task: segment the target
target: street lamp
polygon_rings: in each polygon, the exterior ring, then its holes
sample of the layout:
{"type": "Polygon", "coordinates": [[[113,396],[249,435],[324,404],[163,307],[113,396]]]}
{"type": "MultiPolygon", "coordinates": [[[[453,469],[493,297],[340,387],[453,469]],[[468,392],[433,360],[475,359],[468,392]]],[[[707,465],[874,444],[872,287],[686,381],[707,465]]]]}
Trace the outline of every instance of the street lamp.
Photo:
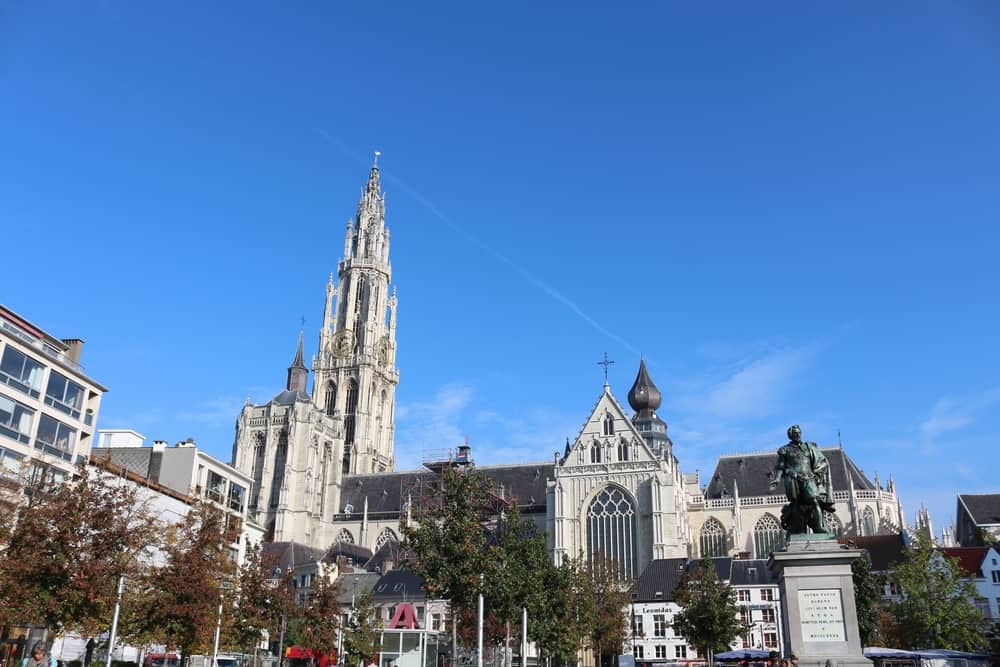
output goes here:
{"type": "Polygon", "coordinates": [[[212,667],[218,667],[218,658],[222,619],[224,596],[224,591],[229,589],[230,585],[228,581],[220,582],[220,597],[218,613],[217,627],[215,632],[212,667]]]}

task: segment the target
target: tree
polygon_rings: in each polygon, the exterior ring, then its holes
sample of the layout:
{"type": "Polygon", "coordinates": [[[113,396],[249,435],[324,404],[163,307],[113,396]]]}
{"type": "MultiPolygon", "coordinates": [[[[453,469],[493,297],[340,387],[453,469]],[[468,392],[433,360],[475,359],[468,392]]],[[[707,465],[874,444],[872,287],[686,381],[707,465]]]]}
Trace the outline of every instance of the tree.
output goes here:
{"type": "Polygon", "coordinates": [[[552,657],[561,662],[573,662],[579,651],[590,644],[590,629],[594,624],[597,614],[588,573],[582,565],[583,560],[566,560],[557,567],[549,561],[541,576],[543,594],[541,603],[529,622],[529,633],[535,640],[542,654],[552,657]]]}
{"type": "Polygon", "coordinates": [[[26,485],[23,500],[12,507],[13,514],[5,523],[8,536],[0,557],[0,625],[12,623],[43,625],[51,632],[75,631],[88,638],[107,630],[117,596],[117,585],[120,577],[137,577],[156,540],[158,525],[135,486],[97,469],[89,470],[81,464],[74,480],[61,485],[26,485]]]}
{"type": "Polygon", "coordinates": [[[349,620],[343,637],[344,664],[350,666],[362,664],[368,664],[370,659],[380,650],[380,636],[381,626],[373,603],[371,589],[366,589],[355,600],[353,607],[353,613],[349,620]]]}
{"type": "Polygon", "coordinates": [[[872,646],[881,645],[879,616],[884,580],[881,576],[873,575],[867,556],[863,554],[852,563],[852,576],[855,594],[855,602],[860,638],[863,646],[872,646]]]}
{"type": "Polygon", "coordinates": [[[245,561],[237,576],[237,596],[238,602],[232,612],[230,627],[231,641],[246,654],[251,647],[256,657],[258,647],[266,632],[278,637],[282,617],[291,612],[294,607],[293,593],[287,578],[275,580],[271,577],[276,563],[264,556],[259,545],[251,545],[247,550],[245,561]]]}
{"type": "Polygon", "coordinates": [[[295,634],[296,643],[311,652],[313,664],[316,664],[317,656],[334,654],[336,650],[340,621],[341,607],[337,599],[338,587],[321,572],[315,577],[307,603],[299,609],[299,616],[295,634]]]}
{"type": "Polygon", "coordinates": [[[154,568],[142,583],[142,590],[138,592],[124,634],[144,645],[151,638],[156,638],[171,648],[179,649],[183,661],[188,655],[207,652],[212,648],[220,601],[232,603],[235,596],[233,582],[234,566],[227,556],[224,515],[219,509],[204,503],[198,503],[191,509],[182,522],[170,527],[163,552],[166,562],[160,567],[154,568]]]}
{"type": "Polygon", "coordinates": [[[620,654],[627,632],[627,622],[626,611],[631,601],[631,585],[619,578],[620,568],[614,560],[606,557],[603,553],[597,551],[581,568],[582,576],[578,584],[582,589],[583,594],[589,598],[589,609],[592,614],[589,630],[590,645],[596,652],[599,664],[605,664],[613,660],[615,655],[620,654]]]}
{"type": "Polygon", "coordinates": [[[944,648],[969,651],[979,650],[985,645],[984,636],[987,626],[984,616],[974,603],[978,596],[974,583],[967,579],[956,559],[946,558],[933,548],[933,543],[926,536],[919,536],[906,553],[904,559],[893,568],[891,575],[901,588],[903,599],[892,604],[890,609],[903,641],[903,648],[944,648]]]}
{"type": "Polygon", "coordinates": [[[675,600],[683,609],[673,617],[673,630],[684,638],[712,663],[714,652],[727,649],[738,636],[746,632],[748,628],[738,620],[738,611],[733,590],[719,579],[711,559],[705,558],[692,566],[680,581],[675,592],[675,600]]]}
{"type": "Polygon", "coordinates": [[[481,578],[489,568],[485,525],[489,518],[490,482],[484,474],[472,469],[444,468],[426,503],[413,509],[413,522],[404,522],[400,528],[406,542],[404,562],[414,573],[422,577],[429,597],[450,600],[453,620],[476,612],[479,592],[483,589],[481,578]]]}

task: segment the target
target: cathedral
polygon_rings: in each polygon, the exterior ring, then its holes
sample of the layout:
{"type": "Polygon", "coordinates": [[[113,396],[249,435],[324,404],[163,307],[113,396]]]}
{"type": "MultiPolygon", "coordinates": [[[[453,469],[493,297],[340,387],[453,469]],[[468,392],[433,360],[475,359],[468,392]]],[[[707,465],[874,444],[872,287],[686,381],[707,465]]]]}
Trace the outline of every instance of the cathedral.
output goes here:
{"type": "MultiPolygon", "coordinates": [[[[376,156],[354,218],[347,223],[342,260],[328,283],[317,354],[312,358],[313,383],[310,393],[301,334],[283,390],[263,405],[246,404],[237,419],[232,465],[254,479],[248,509],[274,542],[294,542],[325,550],[339,545],[372,556],[398,541],[400,523],[436,476],[439,466],[469,464],[470,449],[462,446],[450,460],[431,462],[419,471],[394,471],[394,406],[399,374],[395,365],[397,292],[390,288],[389,236],[376,156]]],[[[659,409],[663,398],[642,360],[624,406],[605,382],[575,439],[549,461],[528,464],[477,466],[492,482],[496,497],[516,505],[546,533],[555,560],[601,551],[616,560],[624,578],[637,578],[652,560],[709,556],[765,557],[785,538],[778,519],[786,497],[769,487],[776,451],[722,455],[709,479],[683,472],[659,409]]],[[[821,448],[829,462],[835,509],[825,515],[830,531],[847,536],[901,533],[904,525],[902,509],[891,477],[884,487],[877,475],[871,480],[839,446],[821,448]]]]}

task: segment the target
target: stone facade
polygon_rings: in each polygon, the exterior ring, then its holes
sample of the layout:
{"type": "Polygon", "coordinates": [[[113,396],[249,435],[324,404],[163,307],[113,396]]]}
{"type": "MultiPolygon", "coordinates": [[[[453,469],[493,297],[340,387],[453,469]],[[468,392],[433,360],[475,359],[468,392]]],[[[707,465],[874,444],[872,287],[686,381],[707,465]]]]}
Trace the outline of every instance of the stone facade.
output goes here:
{"type": "MultiPolygon", "coordinates": [[[[323,323],[313,364],[315,379],[310,393],[301,336],[284,390],[263,405],[247,404],[238,418],[233,464],[252,478],[249,509],[275,541],[293,541],[324,549],[342,541],[374,552],[400,537],[400,523],[436,474],[430,470],[394,472],[394,422],[396,371],[396,295],[390,290],[389,233],[385,225],[385,206],[377,164],[372,167],[355,219],[348,223],[337,279],[327,284],[323,323]]],[[[662,398],[643,361],[624,407],[605,383],[576,438],[548,463],[478,467],[494,481],[497,498],[512,499],[547,533],[556,560],[601,551],[616,559],[625,577],[636,577],[655,559],[732,556],[764,558],[785,539],[778,520],[785,497],[768,488],[777,448],[766,453],[723,455],[707,484],[697,474],[683,473],[664,420],[657,414],[662,398]]],[[[822,448],[829,460],[836,511],[828,516],[829,524],[842,536],[899,533],[904,521],[892,479],[884,488],[877,476],[870,480],[840,447],[822,448]]],[[[468,464],[455,453],[453,461],[434,461],[434,466],[468,464]]]]}

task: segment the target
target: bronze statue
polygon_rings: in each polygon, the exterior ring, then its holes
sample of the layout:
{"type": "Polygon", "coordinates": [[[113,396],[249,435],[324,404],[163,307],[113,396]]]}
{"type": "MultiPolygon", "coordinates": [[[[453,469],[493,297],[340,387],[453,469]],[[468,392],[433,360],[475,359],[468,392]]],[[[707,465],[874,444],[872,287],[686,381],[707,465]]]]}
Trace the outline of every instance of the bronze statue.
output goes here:
{"type": "Polygon", "coordinates": [[[790,502],[782,508],[781,526],[791,534],[807,533],[807,527],[814,533],[827,533],[823,511],[834,511],[834,506],[828,461],[814,442],[803,442],[799,425],[792,425],[787,432],[790,442],[780,448],[770,485],[773,489],[783,480],[786,496],[790,502]]]}

